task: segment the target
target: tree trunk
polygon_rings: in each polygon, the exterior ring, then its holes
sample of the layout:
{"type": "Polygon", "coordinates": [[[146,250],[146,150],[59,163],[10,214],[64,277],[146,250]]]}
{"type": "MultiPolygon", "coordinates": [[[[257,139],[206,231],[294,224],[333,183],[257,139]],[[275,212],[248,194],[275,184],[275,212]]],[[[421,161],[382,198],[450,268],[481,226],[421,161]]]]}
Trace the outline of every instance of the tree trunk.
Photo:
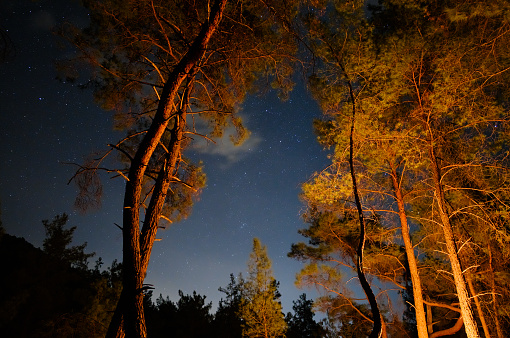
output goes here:
{"type": "MultiPolygon", "coordinates": [[[[427,330],[429,334],[432,334],[433,332],[433,319],[432,310],[432,306],[428,304],[426,304],[427,308],[426,315],[427,313],[427,330]]],[[[430,301],[430,299],[428,298],[426,299],[430,301]]]]}
{"type": "Polygon", "coordinates": [[[472,280],[471,274],[472,273],[468,272],[465,275],[466,281],[468,285],[469,290],[474,300],[478,315],[484,332],[484,336],[487,338],[490,338],[490,335],[488,327],[486,323],[484,313],[474,287],[472,280]]]}
{"type": "Polygon", "coordinates": [[[458,319],[453,327],[443,330],[435,332],[430,335],[430,338],[434,338],[442,336],[447,336],[452,335],[461,330],[463,323],[462,314],[458,319]]]}
{"type": "Polygon", "coordinates": [[[392,180],[394,193],[397,203],[401,226],[401,231],[410,272],[413,289],[414,305],[416,316],[418,336],[420,338],[428,338],[427,327],[427,322],[425,314],[422,291],[421,283],[418,271],[417,264],[414,252],[414,248],[412,244],[406,215],[404,202],[398,176],[396,170],[392,165],[392,172],[391,176],[392,180]]]}
{"type": "Polygon", "coordinates": [[[357,249],[357,256],[356,265],[358,278],[368,300],[370,305],[373,318],[373,328],[369,336],[371,338],[377,338],[382,337],[383,333],[382,321],[382,316],[378,307],[376,298],[368,282],[364,273],[363,262],[364,247],[366,239],[364,215],[363,214],[362,207],[358,193],[356,177],[354,167],[354,137],[356,108],[354,94],[352,86],[347,74],[341,63],[340,66],[348,82],[349,89],[352,105],[352,119],[349,144],[349,163],[354,197],[359,219],[360,227],[359,243],[357,249]]]}
{"type": "MultiPolygon", "coordinates": [[[[167,148],[169,152],[157,178],[154,189],[146,215],[140,239],[141,259],[140,275],[145,277],[150,259],[151,252],[155,239],[161,214],[172,177],[176,169],[177,163],[180,157],[182,140],[184,132],[186,115],[186,111],[182,111],[174,117],[175,123],[171,133],[171,137],[167,148]]],[[[119,306],[125,302],[126,296],[124,292],[122,292],[109,329],[116,329],[112,332],[108,332],[107,337],[115,337],[119,338],[124,336],[121,323],[123,318],[122,312],[123,306],[119,306]]]]}
{"type": "Polygon", "coordinates": [[[141,233],[140,245],[141,249],[141,270],[144,276],[147,270],[161,215],[169,188],[178,166],[182,151],[182,144],[186,123],[186,106],[189,102],[190,86],[192,88],[194,72],[192,77],[188,80],[181,108],[174,118],[175,122],[171,134],[170,140],[167,147],[168,151],[165,161],[158,175],[146,214],[141,233]]]}
{"type": "Polygon", "coordinates": [[[441,221],[446,244],[447,251],[451,266],[457,293],[460,305],[462,317],[464,324],[467,337],[472,338],[479,337],[478,329],[473,316],[471,305],[458,254],[453,231],[446,205],[441,179],[440,171],[432,143],[431,141],[429,153],[433,178],[434,197],[436,201],[441,221]]]}
{"type": "Polygon", "coordinates": [[[491,246],[489,243],[488,248],[489,254],[490,280],[492,298],[493,314],[494,321],[495,321],[497,337],[499,338],[503,338],[503,334],[502,332],[498,314],[498,301],[497,301],[495,285],[494,272],[492,256],[492,251],[491,246]]]}
{"type": "MultiPolygon", "coordinates": [[[[183,81],[188,77],[193,68],[203,55],[207,45],[220,22],[227,0],[217,0],[212,8],[209,20],[204,25],[187,52],[170,75],[163,88],[160,101],[153,121],[141,143],[131,163],[125,190],[123,218],[123,291],[119,300],[117,307],[121,309],[125,333],[128,338],[137,337],[146,338],[146,331],[143,304],[143,283],[155,234],[154,225],[158,223],[161,213],[159,206],[166,195],[166,191],[158,196],[154,202],[152,219],[150,229],[142,230],[142,238],[140,234],[140,213],[143,179],[148,163],[169,123],[171,117],[175,110],[175,99],[183,81]]],[[[121,321],[116,315],[110,324],[107,337],[117,337],[122,334],[121,321]]],[[[164,170],[161,174],[162,182],[156,184],[160,190],[166,185],[165,177],[173,174],[173,170],[164,170]]],[[[174,150],[174,159],[180,158],[180,141],[177,141],[178,145],[174,150]]],[[[179,122],[186,123],[182,118],[179,122]]],[[[171,167],[169,162],[167,167],[171,167]]]]}
{"type": "Polygon", "coordinates": [[[123,304],[125,300],[124,288],[121,293],[111,320],[110,321],[108,329],[105,337],[110,338],[108,337],[115,338],[124,338],[125,334],[123,328],[123,308],[124,308],[123,304]]]}
{"type": "Polygon", "coordinates": [[[427,307],[428,332],[429,332],[431,338],[436,337],[447,335],[451,335],[457,332],[461,329],[463,325],[462,314],[461,309],[454,307],[455,306],[439,303],[431,302],[427,296],[427,301],[424,301],[424,303],[427,307]],[[448,309],[452,311],[458,312],[460,316],[454,325],[450,328],[441,331],[433,332],[432,306],[444,308],[448,309]]]}

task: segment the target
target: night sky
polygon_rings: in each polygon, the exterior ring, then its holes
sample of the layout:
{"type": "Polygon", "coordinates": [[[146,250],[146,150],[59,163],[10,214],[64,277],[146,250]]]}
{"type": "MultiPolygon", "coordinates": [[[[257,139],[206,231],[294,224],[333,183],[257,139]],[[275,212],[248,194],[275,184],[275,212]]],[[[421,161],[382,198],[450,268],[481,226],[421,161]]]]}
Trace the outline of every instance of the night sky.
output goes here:
{"type": "MultiPolygon", "coordinates": [[[[222,294],[216,289],[229,283],[229,273],[245,272],[253,237],[258,237],[267,246],[275,277],[281,284],[282,301],[285,312],[291,311],[292,303],[303,291],[294,286],[295,276],[302,264],[286,257],[292,243],[304,240],[296,231],[305,226],[300,217],[303,207],[299,200],[300,184],[328,164],[327,155],[316,142],[312,130],[312,119],[320,116],[319,109],[302,85],[298,85],[287,102],[280,102],[274,93],[261,97],[249,97],[240,112],[253,135],[243,146],[234,148],[227,140],[215,144],[195,146],[188,155],[204,161],[207,185],[189,218],[157,234],[162,240],[155,243],[145,283],[155,286],[154,295],[168,296],[174,301],[178,299],[178,290],[205,295],[215,308],[222,294]]],[[[96,258],[101,256],[107,267],[115,259],[122,259],[122,243],[120,230],[113,224],[122,224],[123,180],[105,177],[102,209],[82,214],[72,208],[77,191],[73,183],[67,184],[76,168],[65,163],[81,163],[92,153],[107,149],[106,144],[115,142],[123,135],[112,131],[112,114],[102,110],[94,103],[90,92],[56,80],[54,61],[72,53],[51,32],[63,19],[86,26],[88,16],[76,1],[62,0],[31,1],[27,0],[0,0],[0,26],[9,35],[14,47],[7,60],[0,63],[0,196],[3,224],[9,234],[25,238],[37,247],[41,246],[45,233],[41,221],[65,212],[71,216],[68,225],[78,227],[75,233],[75,244],[88,243],[87,252],[97,252],[89,262],[91,268],[96,258]]]]}

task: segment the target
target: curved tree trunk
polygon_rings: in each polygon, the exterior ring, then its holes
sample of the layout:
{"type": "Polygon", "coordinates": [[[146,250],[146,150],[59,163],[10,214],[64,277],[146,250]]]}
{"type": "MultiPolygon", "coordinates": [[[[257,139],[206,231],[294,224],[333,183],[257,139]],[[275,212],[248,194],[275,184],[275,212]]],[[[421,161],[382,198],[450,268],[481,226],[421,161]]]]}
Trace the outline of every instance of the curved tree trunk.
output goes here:
{"type": "MultiPolygon", "coordinates": [[[[123,218],[123,291],[117,306],[116,312],[108,330],[107,337],[121,337],[123,329],[128,338],[137,337],[146,337],[146,331],[143,307],[143,284],[152,247],[157,229],[157,224],[161,215],[162,204],[166,196],[165,186],[168,188],[175,164],[181,153],[180,141],[182,137],[183,128],[177,127],[177,131],[181,136],[176,135],[173,146],[166,164],[163,168],[158,177],[153,198],[149,207],[152,213],[149,217],[150,221],[146,228],[140,232],[140,212],[143,180],[148,163],[169,123],[173,114],[176,113],[175,106],[175,99],[182,84],[203,55],[207,45],[220,22],[227,0],[217,0],[212,8],[209,20],[204,25],[187,52],[170,75],[163,88],[156,114],[131,163],[125,190],[123,218]],[[123,314],[119,319],[118,311],[123,314]]],[[[177,122],[175,126],[185,126],[185,120],[176,116],[177,122]]]]}
{"type": "Polygon", "coordinates": [[[425,314],[422,290],[421,283],[418,271],[416,259],[414,252],[414,248],[411,241],[410,233],[406,215],[404,201],[398,176],[396,170],[392,165],[391,169],[392,171],[391,176],[393,185],[394,195],[396,199],[398,207],[398,212],[401,225],[401,231],[410,272],[413,289],[414,305],[413,303],[416,315],[418,338],[428,338],[427,327],[427,322],[425,314]]]}
{"type": "Polygon", "coordinates": [[[454,307],[456,306],[445,304],[431,302],[429,298],[428,300],[423,302],[427,306],[428,332],[430,333],[430,337],[437,337],[447,335],[451,335],[457,332],[462,328],[463,324],[462,314],[461,309],[454,307]],[[432,313],[432,306],[437,307],[445,308],[459,313],[459,317],[455,324],[450,328],[444,330],[433,332],[432,313]]]}
{"type": "Polygon", "coordinates": [[[349,159],[350,171],[352,180],[353,192],[359,218],[360,228],[359,242],[357,250],[357,256],[356,265],[358,278],[368,300],[370,305],[373,318],[373,328],[369,336],[371,338],[377,338],[382,337],[384,332],[382,325],[383,320],[377,304],[376,298],[368,282],[364,273],[363,262],[363,257],[366,234],[365,232],[366,228],[361,204],[358,192],[355,172],[354,167],[354,137],[355,123],[356,109],[354,93],[352,85],[342,64],[340,62],[339,64],[347,80],[352,106],[352,120],[350,133],[349,150],[349,159]]]}
{"type": "Polygon", "coordinates": [[[357,188],[356,180],[353,163],[353,142],[354,120],[351,130],[350,153],[350,168],[353,185],[353,190],[359,218],[360,226],[359,244],[357,250],[357,258],[356,265],[358,278],[368,300],[370,305],[374,323],[372,331],[369,337],[374,338],[382,337],[383,332],[381,315],[377,303],[375,296],[367,280],[363,270],[363,257],[364,247],[366,239],[364,218],[357,188]]]}
{"type": "Polygon", "coordinates": [[[462,316],[460,316],[453,327],[443,330],[435,332],[429,336],[431,337],[429,338],[436,338],[436,337],[452,335],[461,330],[461,329],[463,325],[463,320],[462,316]]]}

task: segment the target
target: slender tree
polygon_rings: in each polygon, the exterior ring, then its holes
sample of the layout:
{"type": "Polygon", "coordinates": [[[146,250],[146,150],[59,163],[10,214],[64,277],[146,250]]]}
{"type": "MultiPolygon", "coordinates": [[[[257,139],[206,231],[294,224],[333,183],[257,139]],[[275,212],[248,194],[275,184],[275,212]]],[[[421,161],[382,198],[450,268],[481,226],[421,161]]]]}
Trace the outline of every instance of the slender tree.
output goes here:
{"type": "MultiPolygon", "coordinates": [[[[329,146],[336,144],[340,149],[333,161],[333,167],[342,168],[337,163],[347,162],[346,171],[342,171],[344,185],[340,188],[335,184],[327,186],[325,191],[318,186],[315,197],[312,189],[308,189],[308,199],[322,203],[320,195],[330,200],[325,202],[340,205],[349,204],[348,200],[352,199],[357,212],[360,226],[359,234],[360,238],[356,251],[356,263],[359,279],[370,303],[373,315],[374,325],[372,336],[379,336],[382,332],[380,316],[375,297],[364,275],[364,248],[366,237],[366,231],[364,210],[360,196],[360,192],[363,187],[358,188],[359,175],[355,169],[355,160],[359,158],[359,146],[363,141],[359,140],[359,135],[366,131],[366,126],[357,121],[362,121],[365,116],[363,109],[359,102],[359,89],[360,81],[356,74],[351,72],[359,66],[357,61],[351,61],[359,57],[368,58],[374,54],[371,50],[373,44],[371,40],[371,29],[365,19],[363,4],[358,2],[356,6],[348,6],[339,2],[333,1],[331,7],[326,7],[325,14],[309,15],[306,24],[309,29],[308,36],[310,45],[322,62],[321,68],[311,79],[312,90],[325,112],[339,123],[336,126],[328,121],[321,128],[330,129],[318,136],[326,137],[321,141],[329,146]],[[351,125],[342,132],[336,132],[333,128],[340,128],[341,125],[351,125]],[[331,191],[338,188],[342,190],[335,194],[331,191]],[[363,132],[357,131],[360,123],[363,132]]],[[[425,328],[424,314],[423,317],[422,327],[425,328]]]]}
{"type": "Polygon", "coordinates": [[[248,264],[248,276],[242,286],[242,296],[239,315],[243,322],[243,337],[284,337],[286,329],[286,324],[281,304],[278,299],[280,295],[278,291],[278,282],[274,279],[271,267],[271,261],[267,255],[266,247],[262,245],[258,238],[253,238],[253,247],[248,264]]]}

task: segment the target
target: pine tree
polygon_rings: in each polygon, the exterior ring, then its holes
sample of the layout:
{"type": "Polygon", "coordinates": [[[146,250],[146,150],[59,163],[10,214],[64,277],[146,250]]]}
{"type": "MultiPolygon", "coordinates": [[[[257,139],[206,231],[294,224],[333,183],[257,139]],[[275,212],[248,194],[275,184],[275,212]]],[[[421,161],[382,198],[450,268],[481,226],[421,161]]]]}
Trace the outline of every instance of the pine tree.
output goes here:
{"type": "Polygon", "coordinates": [[[104,170],[126,180],[123,211],[123,290],[107,336],[116,337],[125,334],[130,337],[146,337],[144,318],[142,289],[153,245],[162,220],[171,223],[187,216],[197,195],[205,184],[205,177],[200,166],[184,159],[183,151],[196,137],[221,138],[228,127],[236,131],[229,137],[234,144],[239,144],[250,135],[236,113],[246,94],[270,84],[287,92],[292,86],[290,79],[295,50],[294,38],[277,23],[276,16],[282,17],[293,14],[295,3],[275,1],[186,1],[142,0],[138,1],[86,0],[84,4],[90,11],[90,26],[85,28],[65,26],[61,34],[72,42],[79,52],[73,61],[86,61],[87,67],[77,67],[75,62],[60,64],[67,79],[77,79],[76,70],[92,70],[88,83],[94,90],[95,97],[103,108],[115,111],[116,127],[127,131],[126,137],[114,144],[109,145],[111,149],[98,159],[81,166],[74,178],[80,189],[78,205],[98,205],[101,189],[97,171],[104,170]],[[108,168],[103,165],[107,156],[114,151],[119,151],[121,163],[108,168]]]}
{"type": "Polygon", "coordinates": [[[273,276],[271,265],[271,261],[267,255],[266,247],[262,245],[258,238],[253,238],[253,247],[248,264],[248,277],[242,286],[242,297],[239,315],[243,321],[243,337],[261,337],[265,338],[274,337],[281,337],[285,336],[286,326],[281,304],[278,300],[280,296],[278,289],[279,284],[273,276]]]}
{"type": "MultiPolygon", "coordinates": [[[[484,3],[473,1],[428,2],[389,0],[372,7],[370,16],[362,15],[355,19],[354,6],[342,5],[342,1],[331,1],[328,9],[307,18],[311,44],[323,63],[311,81],[313,92],[329,119],[319,124],[321,142],[335,146],[332,166],[318,175],[314,185],[318,202],[331,204],[335,208],[345,201],[346,171],[342,166],[349,146],[350,104],[355,101],[357,112],[355,142],[355,160],[360,173],[360,189],[365,212],[373,209],[396,214],[400,217],[402,239],[405,243],[408,266],[412,280],[414,304],[419,336],[449,334],[463,327],[457,323],[449,330],[427,332],[423,303],[435,308],[434,312],[449,308],[462,316],[466,333],[470,337],[478,337],[473,301],[484,331],[490,331],[489,325],[483,325],[484,316],[475,285],[469,287],[469,279],[486,280],[485,289],[493,288],[489,277],[476,272],[478,266],[491,261],[490,238],[497,238],[500,243],[507,243],[508,233],[506,229],[508,190],[508,110],[509,70],[508,15],[510,8],[507,1],[484,3]],[[439,292],[429,271],[445,271],[439,292]],[[424,301],[424,289],[430,297],[443,301],[424,301]],[[421,230],[411,234],[411,225],[421,230]],[[420,262],[415,256],[421,250],[420,262]]],[[[492,316],[497,327],[498,316],[494,310],[492,316]]]]}
{"type": "Polygon", "coordinates": [[[192,295],[184,294],[180,289],[179,291],[180,299],[176,302],[177,310],[175,319],[176,325],[176,329],[174,333],[176,337],[197,338],[205,337],[211,334],[212,330],[212,324],[213,316],[209,313],[212,306],[212,302],[206,303],[206,296],[200,295],[193,291],[192,295]]]}
{"type": "Polygon", "coordinates": [[[63,213],[63,214],[55,216],[51,222],[48,220],[42,220],[46,233],[46,237],[43,242],[43,251],[55,258],[67,263],[71,266],[85,270],[87,267],[88,259],[94,256],[96,253],[85,253],[84,251],[87,245],[86,242],[77,246],[70,246],[73,240],[73,236],[76,226],[65,229],[67,223],[69,218],[67,214],[63,213]]]}
{"type": "Polygon", "coordinates": [[[297,301],[293,301],[293,306],[294,314],[288,313],[286,319],[288,326],[288,330],[286,336],[288,338],[316,338],[323,337],[325,332],[321,325],[314,320],[313,301],[306,298],[306,294],[302,293],[297,301]]]}
{"type": "Polygon", "coordinates": [[[233,274],[230,274],[230,281],[226,288],[220,287],[219,291],[225,294],[225,299],[221,299],[214,317],[215,337],[230,338],[238,338],[242,337],[242,321],[239,316],[239,312],[242,298],[242,285],[244,284],[241,274],[237,281],[233,274]]]}

